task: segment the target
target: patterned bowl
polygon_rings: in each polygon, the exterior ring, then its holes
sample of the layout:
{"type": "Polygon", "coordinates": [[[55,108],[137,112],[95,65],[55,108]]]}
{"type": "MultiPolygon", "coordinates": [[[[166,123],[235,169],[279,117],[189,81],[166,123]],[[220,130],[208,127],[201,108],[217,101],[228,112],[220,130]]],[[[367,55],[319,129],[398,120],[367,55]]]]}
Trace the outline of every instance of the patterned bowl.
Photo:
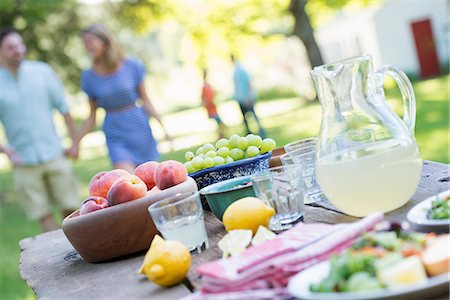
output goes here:
{"type": "Polygon", "coordinates": [[[271,156],[271,151],[251,158],[248,158],[230,163],[206,169],[195,172],[188,175],[193,178],[197,183],[199,190],[205,187],[221,181],[227,180],[233,178],[239,177],[247,175],[251,175],[261,171],[269,168],[269,163],[271,156]]]}

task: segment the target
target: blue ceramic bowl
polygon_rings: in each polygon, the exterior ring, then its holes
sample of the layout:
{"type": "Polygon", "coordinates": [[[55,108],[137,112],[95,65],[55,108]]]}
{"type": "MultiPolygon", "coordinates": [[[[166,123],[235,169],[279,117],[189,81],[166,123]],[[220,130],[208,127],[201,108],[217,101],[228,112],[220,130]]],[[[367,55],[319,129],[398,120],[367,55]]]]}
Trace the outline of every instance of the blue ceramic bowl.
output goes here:
{"type": "Polygon", "coordinates": [[[242,176],[215,183],[204,188],[199,191],[200,194],[206,197],[209,206],[216,217],[222,222],[222,217],[226,209],[235,201],[245,197],[255,197],[255,193],[252,185],[250,176],[242,176]]]}
{"type": "Polygon", "coordinates": [[[254,157],[245,159],[222,165],[202,170],[189,174],[197,183],[199,190],[205,187],[213,184],[218,182],[242,176],[251,175],[269,168],[269,163],[271,156],[271,151],[254,157]]]}

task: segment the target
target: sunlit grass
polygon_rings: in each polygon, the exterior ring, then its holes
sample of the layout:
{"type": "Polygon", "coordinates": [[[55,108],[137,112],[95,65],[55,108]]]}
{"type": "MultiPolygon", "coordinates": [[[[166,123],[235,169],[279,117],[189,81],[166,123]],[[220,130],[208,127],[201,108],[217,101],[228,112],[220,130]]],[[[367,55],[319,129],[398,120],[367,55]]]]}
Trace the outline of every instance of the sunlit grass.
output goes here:
{"type": "MultiPolygon", "coordinates": [[[[37,223],[28,221],[17,204],[13,192],[13,184],[10,169],[1,166],[7,166],[6,158],[0,154],[0,200],[1,204],[0,217],[1,240],[0,247],[0,294],[2,299],[24,299],[33,298],[33,293],[27,286],[20,277],[18,271],[19,252],[18,243],[22,238],[38,234],[40,230],[37,223]]],[[[449,162],[449,99],[448,84],[449,76],[442,77],[414,83],[417,102],[416,139],[424,159],[447,163],[449,162]]],[[[268,135],[276,140],[280,146],[294,140],[318,134],[321,117],[321,108],[318,102],[309,103],[297,98],[292,98],[259,103],[256,108],[268,135]]],[[[165,116],[164,120],[170,132],[175,138],[174,151],[169,152],[169,143],[162,141],[159,146],[164,153],[162,159],[173,159],[182,161],[184,153],[188,149],[194,149],[200,145],[217,139],[216,126],[215,122],[207,118],[205,112],[202,107],[165,116]]],[[[110,169],[111,165],[107,159],[102,132],[96,132],[89,135],[83,144],[82,158],[74,164],[75,172],[79,178],[81,185],[80,190],[82,198],[87,195],[87,185],[91,177],[100,170],[110,169]]],[[[219,111],[223,119],[228,126],[228,134],[236,133],[241,134],[245,133],[239,109],[235,102],[228,101],[220,105],[219,111]]],[[[389,103],[398,113],[402,113],[403,109],[401,98],[395,84],[388,84],[386,88],[389,103]]],[[[152,122],[152,127],[157,138],[161,139],[162,133],[158,125],[152,122]]]]}

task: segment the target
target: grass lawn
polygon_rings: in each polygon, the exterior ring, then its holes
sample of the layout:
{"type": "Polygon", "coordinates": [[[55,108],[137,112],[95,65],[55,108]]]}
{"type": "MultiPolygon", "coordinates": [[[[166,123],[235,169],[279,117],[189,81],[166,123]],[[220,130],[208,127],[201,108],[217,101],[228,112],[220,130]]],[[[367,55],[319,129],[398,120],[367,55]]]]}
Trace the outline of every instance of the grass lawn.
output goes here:
{"type": "MultiPolygon", "coordinates": [[[[1,165],[6,165],[6,157],[0,156],[0,272],[0,294],[2,299],[34,299],[34,294],[21,279],[18,270],[20,252],[17,243],[23,238],[41,233],[37,223],[28,221],[20,209],[14,197],[11,173],[9,169],[1,169],[1,165]]],[[[448,87],[449,75],[413,83],[417,100],[416,138],[424,159],[449,163],[449,94],[448,87]]],[[[278,99],[258,104],[257,111],[267,131],[268,136],[274,138],[280,146],[291,141],[317,134],[320,126],[321,110],[319,102],[306,103],[298,99],[278,99]]],[[[193,109],[188,111],[180,112],[167,117],[169,130],[176,138],[175,144],[177,150],[164,153],[162,159],[173,159],[183,161],[184,152],[204,143],[216,140],[214,122],[205,118],[202,109],[193,109]]],[[[105,155],[104,147],[100,142],[100,146],[95,146],[80,160],[74,163],[75,171],[80,180],[80,191],[83,197],[87,195],[87,185],[90,179],[96,172],[110,168],[110,164],[105,155]]],[[[237,133],[244,134],[244,128],[240,123],[236,107],[231,103],[226,103],[219,108],[226,123],[230,125],[228,129],[228,134],[237,133]]],[[[389,84],[387,90],[389,102],[396,111],[402,112],[400,95],[395,86],[389,84]]],[[[162,150],[167,149],[167,145],[161,143],[162,150]]]]}

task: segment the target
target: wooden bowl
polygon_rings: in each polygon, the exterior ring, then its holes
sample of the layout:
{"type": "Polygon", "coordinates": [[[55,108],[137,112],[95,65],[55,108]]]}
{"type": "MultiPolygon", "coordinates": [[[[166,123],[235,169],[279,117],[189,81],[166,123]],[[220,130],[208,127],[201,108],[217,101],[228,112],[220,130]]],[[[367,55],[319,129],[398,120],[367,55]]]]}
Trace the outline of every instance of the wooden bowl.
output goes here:
{"type": "Polygon", "coordinates": [[[72,245],[87,262],[98,262],[107,260],[148,249],[154,236],[158,232],[148,212],[148,207],[152,204],[158,201],[179,193],[198,191],[196,183],[192,178],[188,177],[187,181],[173,187],[154,193],[148,193],[145,197],[128,202],[92,212],[84,215],[79,215],[79,210],[75,211],[63,220],[62,227],[64,233],[72,245]]]}
{"type": "Polygon", "coordinates": [[[272,157],[271,155],[269,166],[270,168],[283,165],[281,163],[280,156],[284,154],[285,154],[285,149],[282,147],[280,147],[273,150],[272,151],[272,157]]]}

